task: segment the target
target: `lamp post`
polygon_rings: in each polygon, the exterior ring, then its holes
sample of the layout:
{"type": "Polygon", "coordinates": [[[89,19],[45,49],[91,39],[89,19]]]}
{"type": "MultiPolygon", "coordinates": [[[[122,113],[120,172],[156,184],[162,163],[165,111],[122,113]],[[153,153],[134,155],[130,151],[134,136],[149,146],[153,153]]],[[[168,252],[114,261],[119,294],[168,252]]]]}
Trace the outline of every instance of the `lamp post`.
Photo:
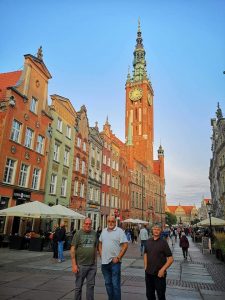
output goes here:
{"type": "Polygon", "coordinates": [[[206,205],[208,214],[209,215],[210,227],[210,237],[212,237],[212,228],[211,221],[212,209],[212,205],[209,201],[206,205]]]}
{"type": "Polygon", "coordinates": [[[142,221],[143,219],[144,206],[143,208],[144,205],[144,181],[143,168],[142,171],[142,221]]]}

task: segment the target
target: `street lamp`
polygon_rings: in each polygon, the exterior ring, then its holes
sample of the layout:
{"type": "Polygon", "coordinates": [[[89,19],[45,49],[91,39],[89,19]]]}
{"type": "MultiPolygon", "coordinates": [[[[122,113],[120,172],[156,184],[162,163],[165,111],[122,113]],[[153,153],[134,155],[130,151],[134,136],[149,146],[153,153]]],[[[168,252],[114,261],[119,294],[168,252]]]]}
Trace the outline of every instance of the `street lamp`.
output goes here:
{"type": "Polygon", "coordinates": [[[142,221],[143,219],[144,205],[144,181],[143,168],[142,169],[142,187],[141,185],[142,189],[142,221]]]}
{"type": "Polygon", "coordinates": [[[206,205],[208,214],[209,215],[210,227],[210,237],[212,237],[212,230],[211,219],[212,209],[212,205],[209,201],[206,205]]]}

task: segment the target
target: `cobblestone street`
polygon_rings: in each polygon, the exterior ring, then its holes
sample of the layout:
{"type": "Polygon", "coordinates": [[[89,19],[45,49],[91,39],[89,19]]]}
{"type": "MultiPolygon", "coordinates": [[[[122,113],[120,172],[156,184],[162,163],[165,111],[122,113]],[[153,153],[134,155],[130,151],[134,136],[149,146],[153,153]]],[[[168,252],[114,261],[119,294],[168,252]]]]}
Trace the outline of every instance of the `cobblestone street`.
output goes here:
{"type": "MultiPolygon", "coordinates": [[[[65,252],[66,262],[59,264],[52,261],[52,253],[48,252],[33,252],[25,250],[11,250],[4,248],[0,248],[0,299],[21,299],[26,300],[30,299],[34,300],[39,299],[45,300],[58,299],[73,299],[74,295],[74,277],[71,271],[69,251],[65,252]]],[[[196,299],[213,300],[220,300],[225,299],[225,264],[217,260],[214,255],[206,254],[202,254],[200,248],[190,241],[190,247],[189,256],[187,261],[183,260],[182,252],[177,242],[173,250],[173,253],[175,261],[168,271],[167,280],[167,300],[186,299],[192,300],[196,299]]],[[[137,300],[145,299],[145,287],[143,265],[143,259],[140,255],[139,249],[139,245],[134,244],[130,244],[128,252],[123,260],[122,269],[122,299],[137,300]]],[[[98,262],[98,272],[96,278],[95,299],[100,300],[107,299],[104,283],[100,268],[100,262],[98,262]]],[[[83,299],[85,299],[85,286],[84,288],[83,299]]]]}

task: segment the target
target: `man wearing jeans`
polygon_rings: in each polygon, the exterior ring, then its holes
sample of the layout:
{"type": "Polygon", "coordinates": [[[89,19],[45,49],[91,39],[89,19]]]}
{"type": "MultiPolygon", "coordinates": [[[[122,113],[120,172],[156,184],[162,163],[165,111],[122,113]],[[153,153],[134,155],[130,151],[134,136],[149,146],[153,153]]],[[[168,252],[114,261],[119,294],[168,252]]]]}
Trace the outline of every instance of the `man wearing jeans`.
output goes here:
{"type": "Polygon", "coordinates": [[[125,234],[122,229],[116,226],[116,220],[114,216],[109,216],[107,220],[107,228],[103,229],[99,239],[99,252],[102,259],[102,271],[109,300],[121,300],[121,260],[126,251],[128,247],[128,242],[125,234]]]}
{"type": "Polygon", "coordinates": [[[61,263],[61,262],[65,261],[63,253],[64,243],[65,243],[66,235],[65,225],[63,221],[60,223],[60,227],[56,233],[56,237],[58,244],[58,262],[61,263]]]}
{"type": "Polygon", "coordinates": [[[83,225],[83,229],[79,230],[74,236],[71,245],[71,249],[72,271],[76,276],[75,296],[75,300],[82,300],[82,289],[83,283],[86,277],[86,300],[94,300],[94,291],[95,279],[97,268],[97,259],[96,261],[97,253],[96,245],[97,243],[97,239],[96,232],[92,228],[92,222],[90,218],[85,218],[83,225]]]}

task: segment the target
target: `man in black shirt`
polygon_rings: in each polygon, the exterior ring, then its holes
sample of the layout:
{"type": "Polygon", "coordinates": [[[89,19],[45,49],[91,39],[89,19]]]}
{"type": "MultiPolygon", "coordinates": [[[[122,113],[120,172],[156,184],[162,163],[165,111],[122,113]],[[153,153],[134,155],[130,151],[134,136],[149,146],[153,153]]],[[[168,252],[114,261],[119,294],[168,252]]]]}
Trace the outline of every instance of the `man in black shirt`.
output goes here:
{"type": "Polygon", "coordinates": [[[158,300],[165,300],[166,284],[166,271],[173,262],[173,259],[171,251],[166,240],[160,238],[161,231],[161,227],[156,223],[153,227],[153,238],[147,240],[144,255],[145,280],[146,282],[146,295],[148,300],[156,300],[155,291],[157,292],[158,300]]]}

